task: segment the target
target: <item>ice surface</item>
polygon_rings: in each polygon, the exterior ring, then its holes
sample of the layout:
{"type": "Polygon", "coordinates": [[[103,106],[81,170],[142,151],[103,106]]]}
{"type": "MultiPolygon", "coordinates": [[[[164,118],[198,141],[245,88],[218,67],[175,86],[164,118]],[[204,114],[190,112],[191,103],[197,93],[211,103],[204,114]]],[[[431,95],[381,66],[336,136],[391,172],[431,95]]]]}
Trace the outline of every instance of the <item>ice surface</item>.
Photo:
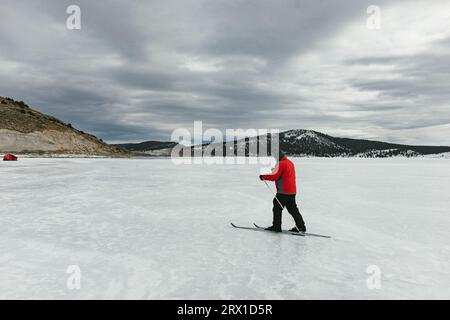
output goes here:
{"type": "MultiPolygon", "coordinates": [[[[85,299],[89,298],[150,299],[220,299],[224,298],[253,299],[321,299],[352,298],[371,299],[450,298],[450,161],[442,159],[296,159],[300,189],[298,201],[310,232],[332,235],[333,239],[309,238],[233,229],[228,222],[250,226],[253,221],[265,226],[271,223],[271,195],[264,184],[258,180],[259,167],[254,165],[173,165],[169,159],[22,159],[15,163],[0,162],[0,298],[30,298],[85,299]],[[66,286],[69,265],[79,266],[81,273],[81,289],[72,291],[66,286]],[[367,287],[367,266],[376,265],[381,271],[381,288],[372,290],[367,287]]],[[[284,228],[292,227],[292,218],[284,213],[284,228]]]]}

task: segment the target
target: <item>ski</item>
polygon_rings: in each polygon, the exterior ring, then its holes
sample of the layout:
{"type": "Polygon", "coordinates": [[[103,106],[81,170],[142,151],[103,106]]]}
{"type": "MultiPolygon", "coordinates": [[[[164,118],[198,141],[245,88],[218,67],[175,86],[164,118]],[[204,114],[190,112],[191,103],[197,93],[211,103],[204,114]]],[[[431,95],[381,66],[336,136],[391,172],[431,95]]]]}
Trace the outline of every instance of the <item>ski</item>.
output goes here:
{"type": "MultiPolygon", "coordinates": [[[[256,227],[256,224],[255,227],[248,227],[238,226],[232,223],[231,222],[231,226],[235,227],[234,228],[250,230],[257,231],[271,232],[274,233],[273,231],[265,230],[265,229],[260,227],[256,227]]],[[[286,230],[281,230],[283,231],[279,233],[286,234],[288,234],[298,236],[305,236],[304,234],[291,232],[286,230]]]]}
{"type": "MultiPolygon", "coordinates": [[[[331,236],[322,235],[313,233],[306,232],[294,233],[296,232],[284,231],[283,229],[283,232],[287,232],[291,234],[300,235],[298,234],[305,236],[311,236],[327,238],[331,238],[331,236]]],[[[259,229],[262,230],[266,230],[263,227],[259,226],[258,225],[254,223],[254,226],[259,229]]]]}

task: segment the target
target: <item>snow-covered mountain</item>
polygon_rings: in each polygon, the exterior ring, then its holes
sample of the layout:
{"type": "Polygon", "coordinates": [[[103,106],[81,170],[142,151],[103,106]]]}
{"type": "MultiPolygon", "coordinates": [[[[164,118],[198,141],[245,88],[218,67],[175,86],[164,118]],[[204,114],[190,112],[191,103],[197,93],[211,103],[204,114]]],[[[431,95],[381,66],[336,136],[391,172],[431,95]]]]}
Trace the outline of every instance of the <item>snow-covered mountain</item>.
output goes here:
{"type": "Polygon", "coordinates": [[[349,157],[380,158],[400,156],[407,157],[413,157],[429,155],[434,155],[438,156],[446,152],[450,152],[450,147],[444,146],[417,146],[396,144],[377,141],[334,137],[313,130],[295,129],[282,132],[277,136],[260,136],[247,138],[236,141],[234,145],[229,143],[210,144],[204,144],[203,148],[209,147],[220,148],[222,145],[224,154],[229,155],[238,154],[238,150],[245,150],[245,156],[254,156],[259,155],[259,151],[256,147],[260,139],[264,138],[269,142],[273,139],[279,138],[280,150],[289,155],[296,156],[325,157],[349,157]]]}
{"type": "Polygon", "coordinates": [[[365,157],[370,158],[389,157],[398,156],[413,157],[422,155],[437,154],[450,151],[450,147],[442,146],[417,146],[396,144],[377,141],[366,140],[334,137],[312,130],[291,130],[280,133],[280,147],[285,153],[293,155],[320,156],[330,157],[343,156],[365,157]]]}
{"type": "Polygon", "coordinates": [[[300,129],[296,129],[280,133],[279,138],[280,148],[284,153],[292,155],[324,156],[331,155],[339,155],[348,154],[349,149],[333,141],[331,137],[316,131],[300,129]]]}

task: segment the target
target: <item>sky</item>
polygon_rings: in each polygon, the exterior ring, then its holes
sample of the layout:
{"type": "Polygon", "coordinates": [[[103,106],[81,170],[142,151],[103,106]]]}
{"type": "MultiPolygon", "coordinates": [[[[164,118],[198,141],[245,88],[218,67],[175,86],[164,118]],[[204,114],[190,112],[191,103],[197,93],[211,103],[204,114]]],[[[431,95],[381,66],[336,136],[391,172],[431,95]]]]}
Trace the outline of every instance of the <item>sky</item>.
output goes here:
{"type": "Polygon", "coordinates": [[[220,0],[94,1],[2,0],[0,26],[0,95],[22,100],[39,111],[53,115],[110,143],[169,140],[173,131],[181,128],[192,129],[194,121],[203,121],[203,128],[232,129],[310,129],[336,136],[380,140],[398,143],[415,144],[450,145],[450,1],[367,0],[278,0],[220,0]],[[81,12],[80,29],[67,29],[67,7],[78,4],[81,12]],[[377,16],[368,7],[375,4],[380,10],[377,16]]]}

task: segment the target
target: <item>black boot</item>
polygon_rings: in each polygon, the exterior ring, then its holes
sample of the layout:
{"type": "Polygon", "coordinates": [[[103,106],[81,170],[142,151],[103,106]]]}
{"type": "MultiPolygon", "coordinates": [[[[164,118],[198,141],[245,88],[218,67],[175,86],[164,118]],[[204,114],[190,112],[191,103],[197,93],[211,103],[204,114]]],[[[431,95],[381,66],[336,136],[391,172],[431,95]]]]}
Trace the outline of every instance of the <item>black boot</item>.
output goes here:
{"type": "Polygon", "coordinates": [[[306,227],[304,226],[303,228],[299,228],[295,227],[289,230],[291,232],[296,232],[294,233],[302,232],[306,232],[306,227]]]}
{"type": "Polygon", "coordinates": [[[281,228],[273,226],[269,226],[271,227],[265,228],[265,230],[270,231],[276,232],[280,232],[282,231],[281,228]]]}

